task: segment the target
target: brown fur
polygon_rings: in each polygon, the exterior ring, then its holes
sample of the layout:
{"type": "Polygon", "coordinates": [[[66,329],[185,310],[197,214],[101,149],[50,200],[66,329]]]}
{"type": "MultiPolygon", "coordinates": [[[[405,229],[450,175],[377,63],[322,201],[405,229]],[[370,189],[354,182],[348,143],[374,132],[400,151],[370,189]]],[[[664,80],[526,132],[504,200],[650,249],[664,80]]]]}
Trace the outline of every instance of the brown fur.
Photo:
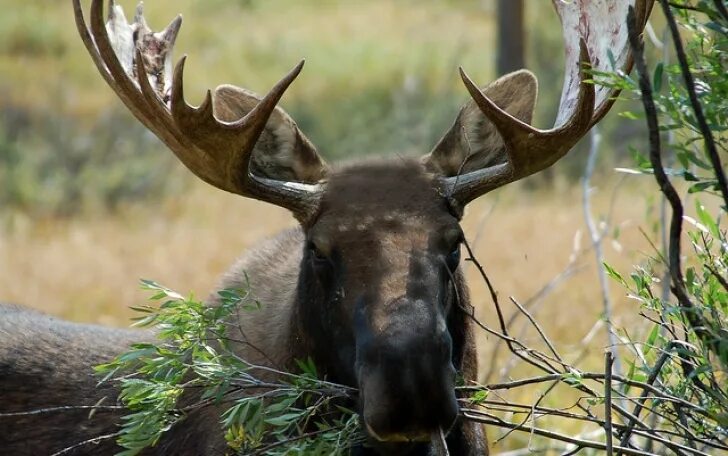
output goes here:
{"type": "MultiPolygon", "coordinates": [[[[70,323],[22,307],[0,305],[0,413],[13,413],[70,406],[117,405],[116,398],[118,393],[109,383],[97,386],[98,380],[90,367],[108,361],[132,343],[151,339],[151,334],[141,331],[124,330],[70,323]]],[[[31,415],[0,416],[0,453],[11,455],[28,455],[49,454],[84,440],[115,432],[115,425],[121,415],[119,410],[97,410],[92,418],[89,409],[63,409],[31,415]]],[[[106,439],[95,445],[86,447],[70,454],[88,454],[90,449],[97,454],[112,454],[117,448],[112,439],[106,439]]]]}

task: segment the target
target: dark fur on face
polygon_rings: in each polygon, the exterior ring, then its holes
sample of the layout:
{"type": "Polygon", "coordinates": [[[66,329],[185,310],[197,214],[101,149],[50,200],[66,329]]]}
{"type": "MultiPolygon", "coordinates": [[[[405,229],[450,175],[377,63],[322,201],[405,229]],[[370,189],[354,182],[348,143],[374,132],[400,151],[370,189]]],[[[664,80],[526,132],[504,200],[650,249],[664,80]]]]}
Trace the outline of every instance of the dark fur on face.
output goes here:
{"type": "MultiPolygon", "coordinates": [[[[454,389],[456,372],[474,376],[474,353],[465,341],[470,328],[457,297],[468,298],[458,266],[462,231],[445,198],[438,193],[436,182],[417,161],[366,162],[332,173],[318,216],[304,230],[305,238],[298,288],[298,305],[293,315],[295,349],[310,354],[329,379],[360,388],[359,407],[363,423],[372,438],[371,444],[381,452],[397,454],[410,450],[416,455],[429,445],[408,442],[429,439],[438,428],[451,429],[458,413],[454,389]]],[[[455,440],[462,437],[459,430],[453,434],[455,440]]]]}

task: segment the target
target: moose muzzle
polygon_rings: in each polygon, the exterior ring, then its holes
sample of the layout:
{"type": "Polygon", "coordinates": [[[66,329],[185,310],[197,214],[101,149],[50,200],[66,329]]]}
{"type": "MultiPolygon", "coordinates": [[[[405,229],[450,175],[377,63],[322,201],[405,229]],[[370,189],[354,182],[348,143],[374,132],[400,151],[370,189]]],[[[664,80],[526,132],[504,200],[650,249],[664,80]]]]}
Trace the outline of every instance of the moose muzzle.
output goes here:
{"type": "Polygon", "coordinates": [[[452,363],[452,342],[444,317],[436,306],[419,299],[413,300],[403,297],[388,303],[390,311],[382,328],[375,328],[362,310],[357,319],[357,373],[360,391],[361,413],[364,424],[371,437],[382,442],[428,441],[439,429],[449,432],[459,412],[454,389],[456,373],[452,363]]]}

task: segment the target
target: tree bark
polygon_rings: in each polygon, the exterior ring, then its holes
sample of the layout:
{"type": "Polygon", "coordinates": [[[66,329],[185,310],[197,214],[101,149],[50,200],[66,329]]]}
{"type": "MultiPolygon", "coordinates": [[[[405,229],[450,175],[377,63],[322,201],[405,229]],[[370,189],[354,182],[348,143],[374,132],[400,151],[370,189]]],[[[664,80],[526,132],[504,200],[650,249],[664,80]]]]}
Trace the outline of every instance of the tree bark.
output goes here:
{"type": "Polygon", "coordinates": [[[525,64],[524,47],[525,40],[524,25],[524,0],[498,0],[497,17],[498,22],[497,43],[497,61],[496,63],[498,76],[513,71],[524,68],[525,64]]]}

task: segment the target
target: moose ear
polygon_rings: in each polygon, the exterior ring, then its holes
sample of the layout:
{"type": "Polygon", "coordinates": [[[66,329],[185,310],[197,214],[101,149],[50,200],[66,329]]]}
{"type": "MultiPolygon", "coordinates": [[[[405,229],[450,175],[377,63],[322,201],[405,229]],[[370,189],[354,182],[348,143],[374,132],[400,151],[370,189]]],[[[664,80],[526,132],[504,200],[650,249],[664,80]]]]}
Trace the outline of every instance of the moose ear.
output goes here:
{"type": "MultiPolygon", "coordinates": [[[[271,114],[252,152],[250,167],[251,172],[258,176],[283,181],[292,181],[306,183],[315,183],[325,178],[328,172],[328,165],[320,156],[311,142],[303,134],[288,114],[281,107],[276,107],[271,114]]],[[[213,106],[215,117],[221,121],[234,122],[242,118],[255,108],[262,98],[248,90],[230,85],[220,85],[215,91],[213,106]]]]}
{"type": "MultiPolygon", "coordinates": [[[[428,170],[439,175],[447,177],[470,172],[500,163],[504,163],[507,159],[504,142],[494,125],[485,116],[472,98],[460,111],[453,125],[430,153],[422,157],[422,161],[428,170]]],[[[530,125],[537,97],[538,87],[536,76],[528,70],[520,70],[503,76],[483,89],[483,93],[502,109],[521,121],[530,125]]]]}

